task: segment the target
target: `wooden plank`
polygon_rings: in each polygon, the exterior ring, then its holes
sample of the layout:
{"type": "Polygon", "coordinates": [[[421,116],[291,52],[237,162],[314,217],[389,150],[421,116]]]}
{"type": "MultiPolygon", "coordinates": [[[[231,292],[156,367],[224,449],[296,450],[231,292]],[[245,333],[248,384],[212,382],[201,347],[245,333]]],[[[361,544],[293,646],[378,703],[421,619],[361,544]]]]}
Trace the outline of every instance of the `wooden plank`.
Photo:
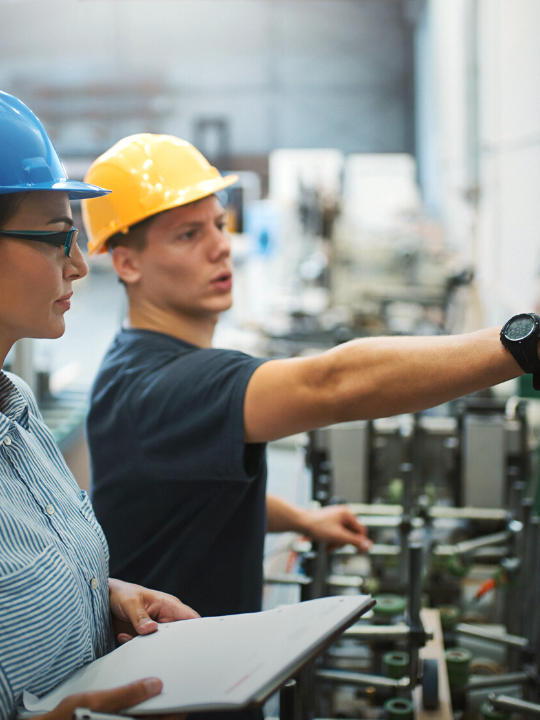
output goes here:
{"type": "Polygon", "coordinates": [[[432,631],[434,636],[432,640],[428,641],[425,647],[420,649],[419,654],[422,659],[437,659],[439,676],[439,707],[435,710],[425,710],[422,705],[422,689],[419,685],[413,692],[413,700],[415,715],[415,720],[453,720],[453,715],[450,691],[445,658],[442,630],[439,611],[432,609],[423,609],[420,614],[424,627],[432,631]]]}

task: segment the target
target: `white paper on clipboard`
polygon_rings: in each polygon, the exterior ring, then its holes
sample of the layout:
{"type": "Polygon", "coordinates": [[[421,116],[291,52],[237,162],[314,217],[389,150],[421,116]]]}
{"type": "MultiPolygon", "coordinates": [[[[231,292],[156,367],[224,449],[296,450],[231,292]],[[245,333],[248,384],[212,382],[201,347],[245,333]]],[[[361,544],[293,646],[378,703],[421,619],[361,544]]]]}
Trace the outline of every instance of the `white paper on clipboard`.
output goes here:
{"type": "Polygon", "coordinates": [[[159,677],[164,685],[162,694],[124,712],[131,715],[140,714],[237,709],[261,700],[275,689],[321,648],[336,632],[352,623],[373,604],[370,596],[336,596],[290,605],[259,613],[216,617],[162,624],[155,634],[138,637],[104,657],[78,670],[59,686],[40,699],[25,692],[24,703],[26,710],[34,712],[47,712],[55,708],[65,697],[79,692],[110,689],[147,677],[159,677]]]}

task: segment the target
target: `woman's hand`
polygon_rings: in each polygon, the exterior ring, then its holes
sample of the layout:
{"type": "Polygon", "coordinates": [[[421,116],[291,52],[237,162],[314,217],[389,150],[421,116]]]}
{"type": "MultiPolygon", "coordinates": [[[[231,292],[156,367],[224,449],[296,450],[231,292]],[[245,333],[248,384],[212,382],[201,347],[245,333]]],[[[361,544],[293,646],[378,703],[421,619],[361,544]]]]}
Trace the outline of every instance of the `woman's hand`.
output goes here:
{"type": "MultiPolygon", "coordinates": [[[[162,690],[162,682],[156,678],[148,678],[111,690],[90,692],[77,694],[67,697],[52,711],[35,718],[35,720],[72,720],[73,713],[76,708],[85,708],[95,712],[115,714],[124,709],[131,707],[160,694],[162,690]]],[[[187,715],[163,715],[159,716],[159,720],[184,720],[187,715]]]]}
{"type": "Polygon", "coordinates": [[[174,596],[145,588],[141,586],[109,578],[110,606],[113,619],[113,626],[120,644],[127,642],[137,635],[147,635],[156,631],[159,623],[171,622],[180,620],[200,618],[199,614],[182,603],[174,596]]]}

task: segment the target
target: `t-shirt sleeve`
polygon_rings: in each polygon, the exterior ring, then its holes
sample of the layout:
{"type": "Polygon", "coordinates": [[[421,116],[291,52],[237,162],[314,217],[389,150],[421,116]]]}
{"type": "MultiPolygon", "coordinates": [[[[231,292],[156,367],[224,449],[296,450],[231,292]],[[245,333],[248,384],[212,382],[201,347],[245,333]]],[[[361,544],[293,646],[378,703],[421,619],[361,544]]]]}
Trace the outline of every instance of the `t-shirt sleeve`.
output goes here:
{"type": "Polygon", "coordinates": [[[143,471],[163,479],[188,480],[233,480],[248,481],[256,476],[265,446],[246,446],[244,439],[244,399],[247,386],[254,372],[265,360],[231,350],[201,349],[180,356],[145,377],[138,385],[132,397],[131,411],[139,449],[139,458],[143,471]]]}

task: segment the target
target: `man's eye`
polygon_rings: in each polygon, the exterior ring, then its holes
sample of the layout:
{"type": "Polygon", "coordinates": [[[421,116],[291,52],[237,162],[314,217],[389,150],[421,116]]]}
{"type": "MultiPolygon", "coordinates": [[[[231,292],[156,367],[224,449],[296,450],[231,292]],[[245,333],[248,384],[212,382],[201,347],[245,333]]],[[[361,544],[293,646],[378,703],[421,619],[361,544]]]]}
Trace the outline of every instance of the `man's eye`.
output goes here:
{"type": "Polygon", "coordinates": [[[217,224],[217,228],[222,232],[226,229],[226,222],[224,221],[217,224]]]}
{"type": "Polygon", "coordinates": [[[194,238],[196,234],[197,230],[192,230],[182,234],[179,239],[186,240],[190,240],[194,238]]]}

